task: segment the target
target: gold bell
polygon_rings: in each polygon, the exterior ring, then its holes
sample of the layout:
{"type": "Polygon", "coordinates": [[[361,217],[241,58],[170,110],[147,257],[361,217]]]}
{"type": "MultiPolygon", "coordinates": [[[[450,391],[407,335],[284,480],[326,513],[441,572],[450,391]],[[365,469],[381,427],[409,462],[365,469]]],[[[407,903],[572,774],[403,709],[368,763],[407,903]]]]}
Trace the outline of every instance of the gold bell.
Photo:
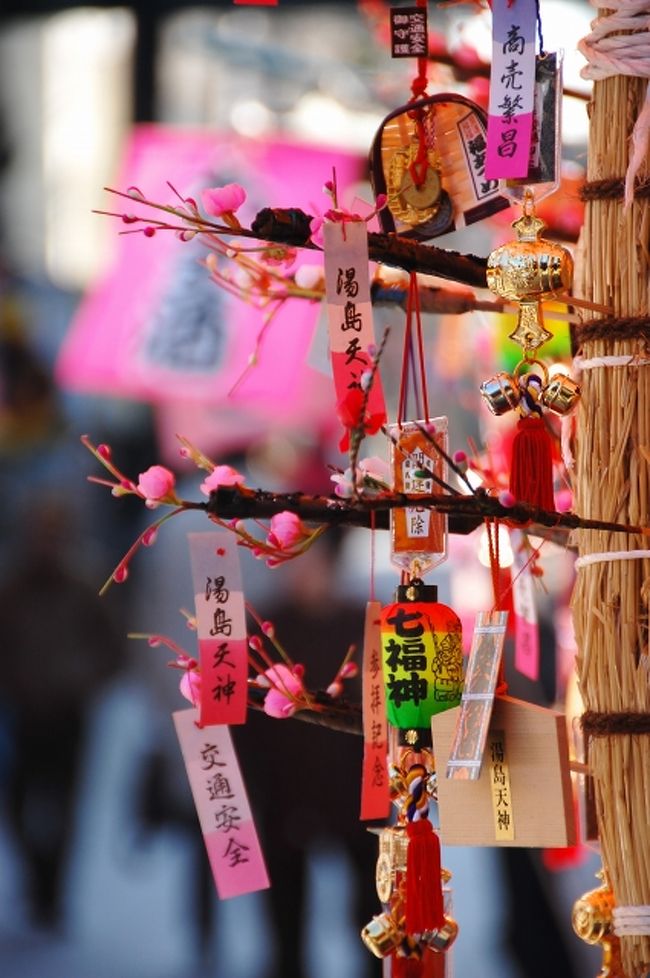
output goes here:
{"type": "Polygon", "coordinates": [[[581,395],[580,386],[568,375],[561,373],[556,373],[542,391],[541,400],[546,407],[556,414],[562,416],[569,413],[575,406],[581,395]]]}
{"type": "Polygon", "coordinates": [[[587,943],[592,944],[600,943],[610,935],[612,923],[612,911],[615,904],[613,894],[609,886],[604,885],[582,895],[574,904],[572,912],[572,925],[577,936],[587,943]]]}
{"type": "Polygon", "coordinates": [[[499,416],[517,407],[520,399],[520,392],[512,377],[504,372],[500,372],[480,385],[480,392],[490,410],[494,415],[499,416]]]}
{"type": "Polygon", "coordinates": [[[389,827],[381,830],[379,834],[379,853],[376,868],[376,889],[380,902],[389,903],[397,878],[397,874],[405,872],[407,863],[408,837],[403,827],[389,827]]]}
{"type": "Polygon", "coordinates": [[[362,929],[361,934],[362,941],[371,953],[380,959],[386,957],[398,948],[404,939],[405,935],[400,929],[395,921],[386,912],[376,916],[362,929]]]}
{"type": "Polygon", "coordinates": [[[573,272],[573,260],[568,250],[560,245],[540,238],[540,234],[546,224],[535,216],[532,194],[524,199],[524,213],[512,226],[517,232],[518,238],[499,247],[488,256],[486,276],[489,289],[506,300],[519,302],[520,307],[517,327],[510,337],[526,351],[533,351],[553,336],[544,326],[539,303],[544,299],[566,291],[570,288],[573,272]]]}
{"type": "Polygon", "coordinates": [[[445,922],[442,927],[432,931],[427,931],[422,934],[422,942],[430,949],[437,952],[446,952],[454,942],[458,934],[458,925],[454,919],[449,916],[445,916],[445,922]]]}

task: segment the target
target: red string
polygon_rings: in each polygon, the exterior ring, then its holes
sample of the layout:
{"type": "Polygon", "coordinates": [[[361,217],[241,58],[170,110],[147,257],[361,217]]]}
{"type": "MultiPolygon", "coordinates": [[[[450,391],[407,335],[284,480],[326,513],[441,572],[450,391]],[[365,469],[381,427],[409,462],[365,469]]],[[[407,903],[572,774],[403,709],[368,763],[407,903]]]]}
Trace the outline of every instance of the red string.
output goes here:
{"type": "Polygon", "coordinates": [[[397,423],[401,426],[405,418],[407,406],[406,400],[407,395],[409,368],[410,323],[410,291],[409,294],[406,315],[400,382],[397,418],[397,423]]]}
{"type": "MultiPolygon", "coordinates": [[[[417,65],[418,73],[411,84],[412,100],[416,100],[425,94],[428,82],[427,72],[428,70],[428,57],[421,57],[417,59],[417,65]]],[[[427,0],[417,0],[417,6],[426,10],[427,6],[427,0]]]]}
{"type": "Polygon", "coordinates": [[[411,286],[413,290],[416,321],[416,332],[418,348],[421,390],[425,419],[428,423],[430,419],[424,350],[420,302],[419,291],[416,273],[411,272],[411,286]]]}
{"type": "Polygon", "coordinates": [[[408,393],[410,374],[410,358],[414,355],[413,344],[414,321],[415,323],[415,338],[417,346],[417,367],[418,379],[414,364],[412,377],[417,410],[420,406],[419,401],[421,397],[425,420],[430,421],[428,394],[419,290],[416,272],[411,272],[407,300],[406,317],[398,407],[398,424],[403,424],[408,407],[408,393]]]}

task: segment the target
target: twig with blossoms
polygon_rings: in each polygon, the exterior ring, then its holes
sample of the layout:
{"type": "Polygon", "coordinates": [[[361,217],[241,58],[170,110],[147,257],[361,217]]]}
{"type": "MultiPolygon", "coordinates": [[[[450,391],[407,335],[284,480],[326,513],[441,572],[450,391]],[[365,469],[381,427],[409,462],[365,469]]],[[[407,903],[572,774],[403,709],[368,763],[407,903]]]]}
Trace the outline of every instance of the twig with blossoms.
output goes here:
{"type": "MultiPolygon", "coordinates": [[[[154,543],[160,526],[173,517],[187,510],[207,510],[210,519],[218,525],[234,533],[238,538],[238,545],[248,548],[256,558],[266,559],[268,567],[274,567],[303,554],[328,527],[322,525],[310,530],[292,511],[274,513],[267,528],[258,523],[266,533],[266,539],[260,539],[249,532],[241,520],[224,521],[218,514],[209,512],[208,504],[181,499],[176,495],[174,473],[164,466],[154,465],[139,475],[137,482],[125,475],[114,463],[110,447],[104,443],[96,447],[85,434],[80,440],[111,475],[112,480],[89,476],[89,481],[108,487],[116,498],[133,495],[143,500],[148,508],[154,509],[162,505],[174,508],[143,531],[137,538],[102,587],[100,593],[104,593],[111,583],[121,583],[126,580],[131,559],[141,546],[149,546],[154,543]]],[[[208,473],[199,487],[205,496],[211,497],[217,489],[227,487],[236,488],[243,493],[252,493],[244,484],[244,477],[229,465],[216,465],[186,439],[181,438],[181,456],[193,461],[201,469],[208,473]]]]}
{"type": "MultiPolygon", "coordinates": [[[[250,635],[248,661],[253,674],[248,680],[248,704],[274,718],[285,719],[295,716],[334,729],[360,733],[360,706],[341,700],[345,681],[358,673],[357,666],[351,659],[355,649],[353,645],[349,648],[334,678],[325,691],[310,691],[303,683],[305,670],[302,665],[293,661],[276,636],[273,622],[263,621],[248,604],[247,609],[260,629],[261,635],[250,635]],[[269,655],[264,646],[264,639],[269,641],[280,660],[269,655]]],[[[173,652],[175,658],[166,664],[170,667],[183,672],[179,685],[180,693],[195,707],[200,706],[201,690],[201,673],[199,661],[169,637],[155,633],[131,633],[128,638],[146,640],[150,647],[164,647],[173,652]]]]}

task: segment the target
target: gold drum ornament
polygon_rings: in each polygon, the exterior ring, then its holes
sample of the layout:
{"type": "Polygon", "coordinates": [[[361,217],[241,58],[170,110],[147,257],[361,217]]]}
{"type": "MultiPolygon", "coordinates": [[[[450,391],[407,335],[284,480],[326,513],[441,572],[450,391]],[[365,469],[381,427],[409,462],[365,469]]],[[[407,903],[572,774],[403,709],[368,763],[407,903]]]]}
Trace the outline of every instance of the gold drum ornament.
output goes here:
{"type": "Polygon", "coordinates": [[[379,958],[387,957],[400,946],[405,936],[393,918],[386,913],[383,913],[374,917],[361,931],[361,937],[364,944],[372,954],[379,958]]]}
{"type": "Polygon", "coordinates": [[[517,327],[509,336],[526,351],[534,351],[552,337],[552,333],[545,328],[540,309],[540,302],[555,295],[567,292],[571,285],[573,273],[573,259],[568,250],[560,245],[540,238],[540,233],[546,224],[534,215],[531,204],[524,209],[524,213],[512,226],[518,234],[517,241],[510,241],[494,250],[488,257],[486,275],[488,288],[500,297],[520,304],[517,327]]]}

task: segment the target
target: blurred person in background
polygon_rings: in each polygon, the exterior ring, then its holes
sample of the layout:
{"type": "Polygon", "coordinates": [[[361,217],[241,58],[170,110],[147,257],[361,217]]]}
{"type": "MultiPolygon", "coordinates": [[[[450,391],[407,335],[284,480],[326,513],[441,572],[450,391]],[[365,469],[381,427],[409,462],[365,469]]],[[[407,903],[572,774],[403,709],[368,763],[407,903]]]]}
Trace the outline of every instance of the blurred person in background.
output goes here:
{"type": "Polygon", "coordinates": [[[92,588],[67,565],[65,541],[74,521],[74,508],[58,496],[43,494],[34,505],[19,549],[0,589],[0,648],[3,654],[0,675],[0,714],[5,740],[5,806],[8,825],[19,851],[33,924],[47,928],[61,924],[66,864],[74,831],[78,780],[85,742],[86,722],[99,692],[123,665],[123,646],[107,608],[92,588]]]}

